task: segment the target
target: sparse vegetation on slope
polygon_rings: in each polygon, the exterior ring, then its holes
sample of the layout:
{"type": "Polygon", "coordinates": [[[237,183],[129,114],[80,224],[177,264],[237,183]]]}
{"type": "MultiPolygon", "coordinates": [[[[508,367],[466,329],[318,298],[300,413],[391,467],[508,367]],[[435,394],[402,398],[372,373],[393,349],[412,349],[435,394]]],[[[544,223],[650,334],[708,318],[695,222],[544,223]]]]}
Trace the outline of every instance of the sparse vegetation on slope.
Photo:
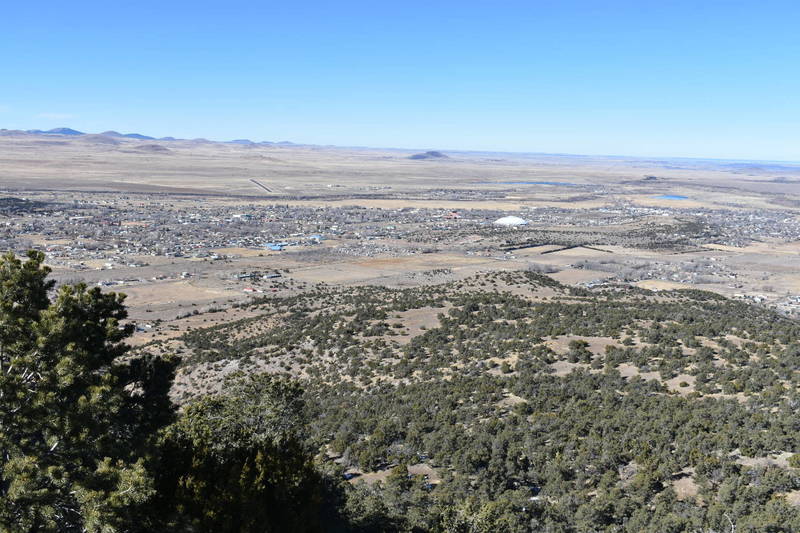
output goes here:
{"type": "Polygon", "coordinates": [[[188,355],[182,372],[193,377],[198,391],[224,368],[285,373],[301,380],[311,413],[309,440],[329,465],[354,482],[347,505],[351,523],[380,523],[383,530],[445,530],[457,523],[467,531],[687,531],[727,531],[732,521],[740,531],[792,531],[800,526],[800,513],[785,496],[800,488],[797,472],[780,459],[796,452],[797,433],[793,406],[797,403],[800,324],[771,312],[702,291],[653,292],[620,286],[594,290],[568,288],[539,273],[498,272],[440,285],[411,289],[319,287],[292,298],[264,298],[254,304],[263,315],[185,334],[180,343],[188,355]]]}

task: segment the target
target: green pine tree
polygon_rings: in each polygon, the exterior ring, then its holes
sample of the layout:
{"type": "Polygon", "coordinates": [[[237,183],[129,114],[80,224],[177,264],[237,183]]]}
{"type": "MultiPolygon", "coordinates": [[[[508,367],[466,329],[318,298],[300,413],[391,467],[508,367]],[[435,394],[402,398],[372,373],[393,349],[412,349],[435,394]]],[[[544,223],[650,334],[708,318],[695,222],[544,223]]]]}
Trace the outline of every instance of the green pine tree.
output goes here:
{"type": "Polygon", "coordinates": [[[148,530],[151,526],[143,509],[155,494],[152,470],[157,429],[171,422],[173,410],[167,395],[174,373],[175,362],[165,357],[133,358],[126,355],[129,348],[123,341],[132,334],[132,326],[125,323],[124,294],[106,293],[82,284],[62,286],[52,300],[48,296],[55,283],[47,279],[50,269],[43,265],[44,254],[30,251],[24,263],[10,253],[0,257],[0,530],[10,532],[105,532],[148,530]]]}
{"type": "MultiPolygon", "coordinates": [[[[172,513],[171,528],[189,531],[220,532],[307,532],[331,530],[333,523],[322,524],[326,501],[335,497],[336,487],[327,495],[326,481],[315,468],[305,440],[305,423],[302,391],[297,384],[279,376],[261,374],[253,376],[235,375],[227,383],[222,394],[205,396],[189,404],[180,417],[164,434],[163,448],[164,460],[158,488],[164,505],[164,517],[172,513]]],[[[333,511],[328,520],[337,521],[333,511]]]]}

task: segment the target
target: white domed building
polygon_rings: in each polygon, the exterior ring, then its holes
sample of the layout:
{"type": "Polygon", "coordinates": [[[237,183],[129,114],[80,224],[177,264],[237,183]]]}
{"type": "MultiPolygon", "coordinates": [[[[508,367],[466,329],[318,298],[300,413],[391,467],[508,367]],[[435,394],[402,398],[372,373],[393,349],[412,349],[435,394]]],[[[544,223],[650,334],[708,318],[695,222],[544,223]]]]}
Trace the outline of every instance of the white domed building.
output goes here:
{"type": "Polygon", "coordinates": [[[519,217],[515,216],[507,216],[496,220],[494,224],[499,226],[512,227],[527,225],[528,223],[527,221],[519,217]]]}

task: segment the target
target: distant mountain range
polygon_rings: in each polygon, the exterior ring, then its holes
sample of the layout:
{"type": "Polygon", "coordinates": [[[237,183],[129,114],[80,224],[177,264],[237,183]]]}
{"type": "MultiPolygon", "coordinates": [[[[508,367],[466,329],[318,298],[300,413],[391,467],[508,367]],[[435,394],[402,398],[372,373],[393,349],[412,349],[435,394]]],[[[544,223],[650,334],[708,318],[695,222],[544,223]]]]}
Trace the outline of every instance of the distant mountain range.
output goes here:
{"type": "MultiPolygon", "coordinates": [[[[284,147],[295,146],[310,146],[305,144],[300,144],[285,140],[279,141],[255,141],[245,138],[226,141],[212,141],[204,138],[186,139],[169,136],[158,138],[138,133],[123,133],[113,130],[109,130],[98,133],[87,133],[67,127],[61,127],[48,130],[35,129],[27,130],[18,130],[0,129],[0,136],[36,135],[84,137],[88,141],[95,143],[111,145],[119,144],[120,140],[125,139],[144,141],[157,141],[161,142],[180,141],[189,142],[195,144],[214,144],[218,143],[245,146],[280,146],[284,147]]],[[[437,151],[429,151],[412,155],[408,159],[448,159],[447,155],[437,151]]],[[[146,145],[144,149],[151,151],[157,151],[154,145],[146,145]]],[[[366,147],[350,147],[354,148],[368,148],[366,147]]],[[[170,150],[160,150],[168,152],[170,150]]]]}
{"type": "Polygon", "coordinates": [[[32,130],[26,130],[26,133],[35,134],[40,134],[63,135],[84,135],[84,133],[70,128],[63,127],[59,128],[55,128],[50,130],[40,130],[36,129],[32,130]]]}
{"type": "MultiPolygon", "coordinates": [[[[180,141],[188,139],[181,139],[169,136],[158,138],[138,133],[122,133],[112,130],[105,131],[98,134],[94,134],[83,132],[67,127],[61,127],[48,130],[33,129],[29,130],[0,130],[0,135],[22,134],[45,135],[74,136],[89,136],[96,138],[99,136],[111,138],[126,138],[138,140],[165,141],[180,141]]],[[[223,141],[231,144],[248,145],[281,145],[286,146],[296,144],[288,141],[273,142],[269,141],[256,142],[249,139],[237,139],[229,141],[223,141]]],[[[214,142],[204,139],[193,139],[193,141],[202,142],[214,142]]]]}

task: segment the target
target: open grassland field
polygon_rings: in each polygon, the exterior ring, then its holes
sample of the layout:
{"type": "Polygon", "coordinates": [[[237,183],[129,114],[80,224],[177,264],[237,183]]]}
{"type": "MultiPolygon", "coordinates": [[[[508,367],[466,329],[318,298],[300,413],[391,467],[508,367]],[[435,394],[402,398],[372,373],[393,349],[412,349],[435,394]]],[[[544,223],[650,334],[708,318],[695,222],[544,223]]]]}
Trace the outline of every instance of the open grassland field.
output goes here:
{"type": "Polygon", "coordinates": [[[411,151],[282,145],[243,145],[194,141],[139,141],[90,135],[74,137],[62,136],[15,135],[10,132],[0,136],[0,187],[18,189],[205,194],[293,200],[357,201],[371,207],[396,208],[411,205],[425,206],[450,199],[483,201],[476,206],[497,209],[515,209],[534,198],[546,204],[570,201],[592,208],[610,197],[624,197],[641,205],[703,207],[716,205],[769,206],[771,197],[780,195],[779,203],[791,205],[800,193],[800,168],[791,165],[685,160],[646,160],[617,157],[595,157],[539,154],[450,153],[446,159],[410,160],[411,151]],[[669,196],[688,196],[681,201],[669,196]]]}

